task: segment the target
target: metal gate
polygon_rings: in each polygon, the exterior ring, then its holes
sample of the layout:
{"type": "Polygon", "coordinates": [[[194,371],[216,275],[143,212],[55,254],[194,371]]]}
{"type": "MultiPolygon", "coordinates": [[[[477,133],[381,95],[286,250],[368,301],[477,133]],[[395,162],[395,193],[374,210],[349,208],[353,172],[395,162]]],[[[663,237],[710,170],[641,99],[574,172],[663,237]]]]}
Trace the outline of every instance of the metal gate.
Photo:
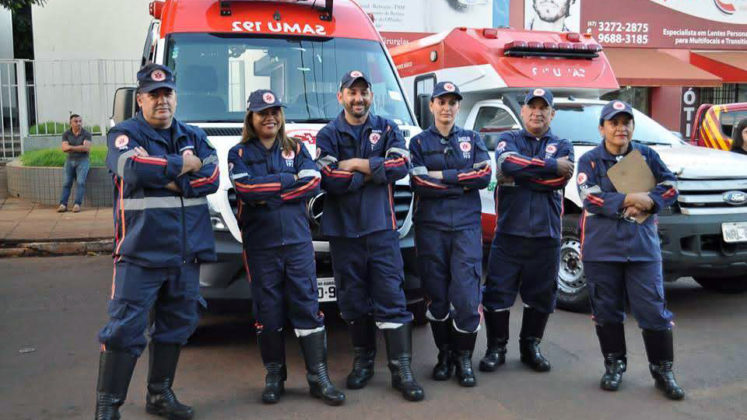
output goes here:
{"type": "Polygon", "coordinates": [[[59,137],[68,128],[69,116],[74,113],[82,116],[86,128],[94,134],[105,134],[111,112],[114,92],[118,87],[135,85],[140,60],[0,60],[0,160],[11,160],[22,153],[28,141],[33,141],[35,137],[59,137]]]}

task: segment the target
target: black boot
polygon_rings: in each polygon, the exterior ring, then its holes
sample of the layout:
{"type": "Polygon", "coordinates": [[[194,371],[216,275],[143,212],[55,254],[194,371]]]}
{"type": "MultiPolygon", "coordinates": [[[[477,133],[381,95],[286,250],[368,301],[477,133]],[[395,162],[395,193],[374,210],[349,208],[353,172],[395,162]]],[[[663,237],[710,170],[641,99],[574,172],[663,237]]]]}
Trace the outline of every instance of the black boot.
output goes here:
{"type": "Polygon", "coordinates": [[[412,326],[409,322],[395,329],[383,329],[385,339],[388,359],[388,364],[391,374],[392,385],[395,389],[400,390],[405,399],[411,401],[421,401],[424,397],[424,392],[422,388],[416,381],[411,370],[412,348],[412,326]]]}
{"type": "Polygon", "coordinates": [[[538,372],[546,372],[550,370],[551,366],[548,360],[541,354],[539,345],[543,336],[544,331],[549,315],[538,311],[530,307],[525,307],[523,313],[522,327],[520,334],[520,344],[521,362],[538,372]]]}
{"type": "Polygon", "coordinates": [[[488,311],[484,311],[487,340],[487,349],[485,355],[481,360],[479,366],[480,371],[487,372],[493,372],[501,365],[505,363],[506,347],[508,340],[510,311],[488,311]]]}
{"type": "Polygon", "coordinates": [[[674,400],[682,400],[685,396],[685,392],[677,383],[672,370],[673,362],[673,338],[671,329],[665,330],[642,330],[645,347],[648,356],[650,372],[655,381],[657,388],[661,389],[668,398],[674,400]]]}
{"type": "Polygon", "coordinates": [[[366,386],[368,382],[374,375],[374,365],[376,353],[376,328],[374,320],[371,316],[365,316],[350,322],[350,328],[354,354],[353,366],[351,371],[347,378],[346,384],[348,389],[360,389],[366,386]]]}
{"type": "Polygon", "coordinates": [[[285,362],[285,353],[284,334],[282,330],[277,331],[263,331],[258,334],[258,341],[262,359],[267,372],[265,379],[265,387],[262,393],[262,402],[268,404],[277,403],[284,392],[284,382],[287,378],[287,372],[285,362]]]}
{"type": "Polygon", "coordinates": [[[437,364],[433,367],[432,377],[434,380],[443,381],[450,379],[452,375],[453,367],[451,348],[450,328],[451,321],[448,317],[446,320],[440,321],[429,320],[435,343],[439,351],[437,358],[437,364]]]}
{"type": "Polygon", "coordinates": [[[623,374],[626,370],[627,365],[625,335],[624,334],[624,327],[622,323],[610,323],[602,325],[596,325],[596,332],[599,340],[602,353],[604,358],[605,372],[600,381],[600,386],[603,390],[614,391],[619,389],[622,379],[623,374]]]}
{"type": "Polygon", "coordinates": [[[310,387],[310,394],[315,397],[322,399],[323,402],[329,405],[335,406],[343,404],[345,400],[345,395],[334,387],[328,375],[326,331],[322,330],[299,338],[307,370],[307,380],[310,387]]]}
{"type": "Polygon", "coordinates": [[[137,359],[136,357],[126,352],[120,351],[105,351],[100,353],[99,371],[98,377],[95,420],[116,420],[120,419],[119,408],[125,401],[130,381],[137,359]]]}
{"type": "Polygon", "coordinates": [[[468,387],[472,387],[476,386],[476,379],[472,365],[472,359],[477,333],[464,333],[452,329],[452,335],[454,338],[454,354],[455,374],[461,386],[468,387]]]}
{"type": "Polygon", "coordinates": [[[179,403],[172,389],[181,346],[180,344],[171,344],[151,342],[149,346],[150,353],[146,402],[146,410],[149,414],[153,414],[173,420],[184,420],[191,419],[194,413],[192,407],[179,403]]]}

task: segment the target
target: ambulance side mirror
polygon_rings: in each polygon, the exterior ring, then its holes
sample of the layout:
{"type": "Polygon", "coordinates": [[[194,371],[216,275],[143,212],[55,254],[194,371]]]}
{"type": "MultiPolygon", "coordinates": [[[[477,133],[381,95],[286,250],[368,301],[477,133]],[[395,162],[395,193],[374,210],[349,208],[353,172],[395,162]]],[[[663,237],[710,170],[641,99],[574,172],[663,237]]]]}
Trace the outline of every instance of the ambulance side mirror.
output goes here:
{"type": "Polygon", "coordinates": [[[417,97],[416,107],[416,112],[419,122],[419,124],[422,129],[426,129],[432,125],[433,121],[433,115],[431,114],[429,105],[430,103],[430,94],[419,94],[417,97]]]}
{"type": "Polygon", "coordinates": [[[123,88],[118,88],[115,92],[113,103],[113,112],[110,121],[111,127],[134,116],[137,111],[137,103],[135,99],[135,95],[136,89],[133,87],[125,87],[123,88]]]}

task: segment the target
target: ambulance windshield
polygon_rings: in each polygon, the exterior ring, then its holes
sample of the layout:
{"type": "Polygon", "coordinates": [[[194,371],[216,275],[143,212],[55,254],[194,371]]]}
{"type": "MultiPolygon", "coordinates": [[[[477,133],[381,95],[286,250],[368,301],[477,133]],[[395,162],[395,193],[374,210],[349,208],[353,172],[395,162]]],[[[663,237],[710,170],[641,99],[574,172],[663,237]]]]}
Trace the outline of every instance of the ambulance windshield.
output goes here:
{"type": "Polygon", "coordinates": [[[305,38],[253,37],[219,34],[185,34],[172,34],[168,39],[167,65],[174,70],[178,95],[177,118],[189,122],[242,122],[245,114],[247,97],[255,89],[272,89],[287,106],[285,110],[287,122],[300,123],[321,123],[336,118],[341,109],[336,97],[341,77],[346,71],[359,70],[370,76],[374,98],[371,111],[375,114],[391,119],[400,124],[414,125],[393,69],[381,45],[375,41],[337,38],[305,38]]]}
{"type": "MultiPolygon", "coordinates": [[[[589,143],[587,142],[600,143],[602,138],[598,132],[599,115],[604,104],[572,103],[555,103],[556,114],[551,123],[551,131],[557,136],[576,142],[589,143]]],[[[645,144],[678,145],[683,142],[664,127],[641,112],[634,110],[635,127],[633,136],[633,140],[638,140],[645,144]]]]}

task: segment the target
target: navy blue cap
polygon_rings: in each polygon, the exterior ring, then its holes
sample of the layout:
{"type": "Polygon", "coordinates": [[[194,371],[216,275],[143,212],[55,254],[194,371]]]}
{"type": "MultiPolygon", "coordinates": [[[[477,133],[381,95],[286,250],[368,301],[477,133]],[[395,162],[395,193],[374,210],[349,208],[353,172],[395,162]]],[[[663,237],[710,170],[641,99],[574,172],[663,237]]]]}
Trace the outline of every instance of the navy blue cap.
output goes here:
{"type": "Polygon", "coordinates": [[[633,110],[632,106],[626,102],[618,100],[614,100],[609,102],[602,108],[600,116],[600,120],[610,120],[620,113],[624,113],[628,114],[632,117],[634,117],[633,110]]]}
{"type": "Polygon", "coordinates": [[[345,88],[350,88],[350,86],[358,80],[363,80],[371,88],[371,84],[369,78],[362,72],[358,70],[351,70],[353,71],[346,72],[343,76],[341,80],[339,89],[341,90],[345,88]]]}
{"type": "Polygon", "coordinates": [[[551,91],[547,89],[541,88],[534,88],[530,89],[525,98],[525,104],[529,104],[530,101],[535,98],[542,98],[551,108],[553,105],[553,95],[551,91]]]}
{"type": "Polygon", "coordinates": [[[267,89],[260,89],[252,92],[249,97],[247,103],[247,111],[258,112],[273,107],[286,107],[279,99],[275,93],[267,89]]]}
{"type": "Polygon", "coordinates": [[[138,91],[143,92],[150,92],[162,88],[166,88],[174,90],[176,89],[174,75],[171,69],[162,65],[153,63],[149,63],[142,67],[137,73],[138,91]]]}
{"type": "Polygon", "coordinates": [[[463,98],[458,87],[454,83],[447,81],[436,83],[431,96],[431,99],[450,94],[454,95],[460,100],[464,99],[463,98]]]}

